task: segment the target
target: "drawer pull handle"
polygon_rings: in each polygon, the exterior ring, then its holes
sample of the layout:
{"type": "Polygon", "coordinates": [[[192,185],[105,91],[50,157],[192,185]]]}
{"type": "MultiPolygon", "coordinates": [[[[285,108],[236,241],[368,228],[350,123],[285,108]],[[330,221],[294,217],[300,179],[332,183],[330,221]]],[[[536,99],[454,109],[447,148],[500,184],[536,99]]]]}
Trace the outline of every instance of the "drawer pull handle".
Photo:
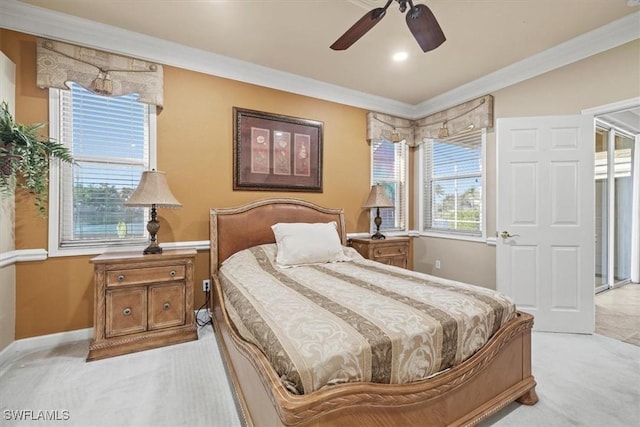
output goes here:
{"type": "Polygon", "coordinates": [[[176,271],[174,270],[173,269],[170,273],[170,276],[173,277],[176,275],[176,271]]]}
{"type": "Polygon", "coordinates": [[[123,275],[119,275],[118,277],[118,281],[122,282],[123,280],[124,282],[125,276],[123,275]]]}
{"type": "Polygon", "coordinates": [[[376,250],[376,255],[381,255],[381,251],[380,250],[376,250]]]}
{"type": "Polygon", "coordinates": [[[169,302],[165,302],[163,306],[163,310],[165,310],[165,311],[170,309],[170,304],[169,302]]]}
{"type": "Polygon", "coordinates": [[[132,311],[131,308],[128,307],[123,310],[123,314],[124,316],[128,316],[131,315],[132,311]]]}

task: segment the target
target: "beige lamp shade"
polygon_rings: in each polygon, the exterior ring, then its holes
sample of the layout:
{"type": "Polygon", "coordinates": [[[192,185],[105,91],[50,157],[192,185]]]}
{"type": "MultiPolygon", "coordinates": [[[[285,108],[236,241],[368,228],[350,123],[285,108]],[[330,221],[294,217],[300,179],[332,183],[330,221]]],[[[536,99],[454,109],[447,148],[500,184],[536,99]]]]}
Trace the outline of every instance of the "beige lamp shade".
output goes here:
{"type": "Polygon", "coordinates": [[[167,183],[166,176],[164,172],[152,170],[153,171],[144,171],[137,188],[125,204],[128,206],[144,206],[155,205],[158,207],[182,207],[181,203],[177,201],[171,192],[167,183]]]}
{"type": "Polygon", "coordinates": [[[365,208],[389,208],[394,207],[394,205],[387,195],[384,186],[379,184],[371,186],[371,190],[367,200],[363,206],[365,208]]]}

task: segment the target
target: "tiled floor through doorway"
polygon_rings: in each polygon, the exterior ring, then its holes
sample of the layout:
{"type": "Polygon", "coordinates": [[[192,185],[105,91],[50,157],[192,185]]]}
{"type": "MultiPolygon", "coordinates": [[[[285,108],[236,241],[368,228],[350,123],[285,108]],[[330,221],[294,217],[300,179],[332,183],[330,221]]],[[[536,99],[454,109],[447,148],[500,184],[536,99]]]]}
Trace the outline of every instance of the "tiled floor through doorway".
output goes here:
{"type": "Polygon", "coordinates": [[[595,298],[596,310],[596,333],[636,345],[640,346],[640,284],[628,284],[623,286],[597,294],[595,298]]]}

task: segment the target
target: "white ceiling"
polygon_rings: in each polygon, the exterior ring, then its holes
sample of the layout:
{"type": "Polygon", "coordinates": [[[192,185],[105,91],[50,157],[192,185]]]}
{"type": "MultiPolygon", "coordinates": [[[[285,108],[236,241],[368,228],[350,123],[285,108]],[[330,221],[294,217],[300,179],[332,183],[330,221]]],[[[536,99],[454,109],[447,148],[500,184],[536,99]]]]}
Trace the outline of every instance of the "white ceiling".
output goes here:
{"type": "Polygon", "coordinates": [[[628,132],[634,135],[640,135],[640,108],[629,108],[598,116],[602,120],[610,124],[628,132]]]}
{"type": "Polygon", "coordinates": [[[637,2],[626,0],[418,0],[432,9],[448,40],[434,51],[423,53],[413,38],[395,1],[390,7],[384,19],[347,50],[336,52],[328,47],[371,7],[384,6],[383,0],[22,0],[23,2],[235,59],[370,95],[394,102],[415,105],[437,97],[454,89],[620,19],[639,10],[637,2]],[[403,63],[391,62],[391,55],[398,50],[406,50],[410,57],[403,63]]]}

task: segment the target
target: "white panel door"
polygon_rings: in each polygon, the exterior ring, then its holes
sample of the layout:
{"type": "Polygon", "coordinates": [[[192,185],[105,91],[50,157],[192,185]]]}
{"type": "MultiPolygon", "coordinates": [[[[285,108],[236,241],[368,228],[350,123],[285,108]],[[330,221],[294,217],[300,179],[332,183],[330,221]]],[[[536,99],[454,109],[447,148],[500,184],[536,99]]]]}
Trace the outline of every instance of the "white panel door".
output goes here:
{"type": "Polygon", "coordinates": [[[592,333],[595,325],[594,304],[594,121],[591,115],[497,119],[497,132],[497,289],[513,298],[519,309],[535,316],[534,329],[540,331],[592,333]]]}

